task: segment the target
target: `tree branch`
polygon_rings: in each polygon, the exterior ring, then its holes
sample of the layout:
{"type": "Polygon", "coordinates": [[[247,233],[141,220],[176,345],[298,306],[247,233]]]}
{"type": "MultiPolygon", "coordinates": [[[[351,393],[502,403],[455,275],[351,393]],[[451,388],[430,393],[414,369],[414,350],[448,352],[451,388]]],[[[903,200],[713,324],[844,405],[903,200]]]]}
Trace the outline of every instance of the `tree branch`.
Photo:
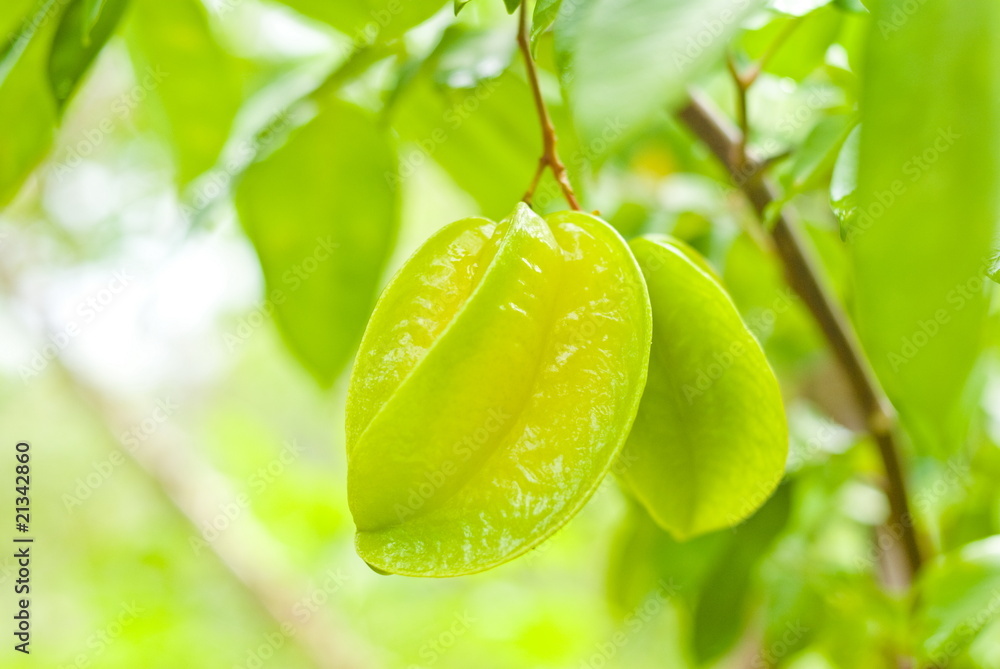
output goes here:
{"type": "MultiPolygon", "coordinates": [[[[778,216],[771,233],[776,251],[784,267],[788,282],[809,309],[848,379],[856,401],[865,419],[867,428],[878,448],[885,470],[890,511],[889,529],[901,537],[911,580],[921,567],[923,560],[910,508],[906,482],[903,473],[896,416],[868,363],[848,317],[821,277],[821,273],[791,213],[786,209],[778,216]]],[[[758,214],[763,218],[765,211],[776,199],[774,187],[762,174],[761,163],[750,157],[739,161],[741,135],[707,100],[693,93],[691,99],[678,115],[691,131],[701,139],[724,165],[736,184],[744,193],[758,214]]]]}
{"type": "MultiPolygon", "coordinates": [[[[283,547],[257,520],[249,509],[243,509],[227,528],[212,541],[203,540],[207,547],[276,624],[282,636],[291,640],[306,654],[317,669],[364,669],[371,666],[364,644],[347,632],[344,624],[326,610],[313,608],[316,592],[310,590],[308,579],[297,572],[283,547]],[[311,612],[306,618],[301,615],[304,609],[311,612]]],[[[181,434],[167,435],[174,429],[164,423],[137,448],[123,450],[154,482],[170,503],[189,522],[201,542],[203,528],[212,526],[218,519],[222,505],[232,503],[238,496],[229,481],[191,448],[181,434]]],[[[91,385],[56,358],[51,363],[69,387],[93,408],[112,439],[126,427],[141,422],[141,417],[125,415],[121,405],[91,385]]]]}
{"type": "Polygon", "coordinates": [[[524,58],[527,73],[542,131],[543,151],[538,167],[530,185],[523,198],[529,205],[546,166],[551,169],[554,177],[571,208],[579,212],[581,208],[569,180],[567,171],[558,154],[556,131],[542,94],[537,68],[531,53],[527,9],[527,2],[521,5],[517,41],[524,58]]]}

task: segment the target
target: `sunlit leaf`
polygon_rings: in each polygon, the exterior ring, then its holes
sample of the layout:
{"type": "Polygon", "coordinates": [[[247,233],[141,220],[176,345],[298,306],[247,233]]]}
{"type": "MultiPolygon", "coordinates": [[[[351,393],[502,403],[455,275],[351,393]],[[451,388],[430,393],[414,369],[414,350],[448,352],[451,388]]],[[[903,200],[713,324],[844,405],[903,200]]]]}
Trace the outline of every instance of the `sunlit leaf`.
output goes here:
{"type": "Polygon", "coordinates": [[[54,38],[50,53],[48,66],[49,80],[55,98],[60,106],[65,105],[85,73],[115,29],[128,4],[128,0],[106,0],[96,3],[85,0],[74,0],[67,7],[63,14],[54,38]]]}
{"type": "Polygon", "coordinates": [[[48,86],[45,68],[48,47],[58,20],[58,8],[47,2],[32,3],[26,0],[18,0],[3,7],[4,21],[3,28],[11,30],[0,53],[0,207],[6,206],[18,192],[25,180],[46,155],[53,138],[56,119],[56,108],[48,86]]]}
{"type": "Polygon", "coordinates": [[[238,64],[214,39],[204,6],[195,0],[174,0],[168,2],[138,0],[132,11],[130,43],[137,56],[138,76],[147,94],[161,103],[165,130],[176,158],[178,183],[185,184],[214,165],[229,135],[233,120],[242,102],[242,84],[238,64]]]}
{"type": "Polygon", "coordinates": [[[838,154],[854,125],[854,120],[848,116],[834,116],[823,119],[814,127],[801,146],[796,150],[785,181],[786,188],[793,192],[800,192],[816,186],[828,177],[838,158],[838,154]]]}
{"type": "Polygon", "coordinates": [[[845,238],[858,209],[857,196],[857,182],[861,127],[854,128],[842,146],[834,167],[830,188],[831,207],[839,219],[842,237],[845,238]]]}
{"type": "MultiPolygon", "coordinates": [[[[306,16],[329,24],[352,39],[357,47],[361,47],[399,37],[411,28],[431,17],[445,6],[447,0],[335,0],[277,0],[306,16]]],[[[456,13],[467,3],[454,4],[456,13]]]]}
{"type": "Polygon", "coordinates": [[[584,139],[588,141],[604,136],[611,127],[622,127],[628,132],[649,121],[668,107],[682,100],[692,79],[720,57],[745,16],[761,3],[755,1],[709,0],[694,3],[682,0],[587,0],[575,4],[572,12],[562,12],[555,29],[567,32],[556,44],[564,54],[561,58],[562,76],[569,89],[570,101],[584,139]]]}
{"type": "Polygon", "coordinates": [[[265,299],[293,353],[322,385],[328,385],[339,375],[353,353],[373,305],[381,275],[395,238],[399,216],[398,196],[388,183],[396,168],[396,151],[371,114],[346,103],[329,102],[311,122],[293,132],[286,144],[247,170],[237,188],[236,202],[242,222],[260,258],[267,288],[265,299]]]}
{"type": "Polygon", "coordinates": [[[859,212],[847,231],[856,265],[856,313],[859,330],[876,371],[921,449],[941,453],[956,447],[970,425],[969,416],[975,405],[966,389],[983,344],[984,325],[989,299],[983,278],[991,255],[1000,184],[1000,87],[994,63],[1000,62],[1000,42],[994,38],[1000,26],[1000,5],[993,0],[974,0],[957,5],[947,0],[927,0],[915,11],[907,0],[878,2],[869,35],[862,109],[859,170],[859,212]]]}
{"type": "Polygon", "coordinates": [[[923,657],[937,666],[944,666],[968,647],[988,624],[1000,616],[1000,537],[992,537],[966,546],[956,552],[949,554],[930,565],[918,584],[915,616],[917,631],[922,642],[923,657]]]}
{"type": "Polygon", "coordinates": [[[758,509],[772,493],[784,471],[788,437],[779,386],[763,353],[721,285],[665,237],[635,239],[631,244],[649,286],[654,320],[650,371],[640,411],[622,456],[622,477],[659,524],[681,539],[737,524],[758,509]]]}
{"type": "Polygon", "coordinates": [[[538,40],[554,23],[559,14],[563,0],[538,0],[534,9],[530,34],[532,46],[536,45],[538,40]]]}

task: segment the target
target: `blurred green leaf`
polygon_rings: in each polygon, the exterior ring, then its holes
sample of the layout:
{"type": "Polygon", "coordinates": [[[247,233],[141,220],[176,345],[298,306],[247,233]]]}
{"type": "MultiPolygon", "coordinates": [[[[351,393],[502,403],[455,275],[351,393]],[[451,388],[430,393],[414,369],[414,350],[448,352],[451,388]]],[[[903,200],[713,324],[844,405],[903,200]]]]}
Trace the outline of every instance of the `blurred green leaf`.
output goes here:
{"type": "Polygon", "coordinates": [[[792,162],[784,180],[786,189],[794,193],[801,193],[824,182],[836,163],[841,148],[854,126],[854,119],[848,116],[833,116],[822,119],[810,132],[801,146],[794,153],[792,162]]]}
{"type": "MultiPolygon", "coordinates": [[[[445,6],[447,0],[338,0],[334,2],[327,0],[276,0],[305,16],[327,23],[351,38],[356,48],[360,48],[399,37],[411,28],[428,19],[445,6]]],[[[467,1],[455,5],[456,14],[467,1]]]]}
{"type": "Polygon", "coordinates": [[[861,126],[856,126],[842,145],[834,167],[830,189],[830,196],[831,206],[838,218],[840,224],[841,236],[845,240],[852,221],[857,214],[858,205],[857,200],[857,184],[861,126]]]}
{"type": "Polygon", "coordinates": [[[60,108],[66,104],[85,73],[114,31],[128,4],[128,0],[106,0],[99,2],[84,0],[73,0],[67,7],[63,14],[54,38],[49,56],[48,68],[49,80],[54,96],[60,108]]]}
{"type": "Polygon", "coordinates": [[[991,258],[989,266],[987,269],[987,276],[995,282],[1000,283],[1000,252],[995,252],[991,258]]]}
{"type": "MultiPolygon", "coordinates": [[[[408,180],[425,161],[432,160],[443,167],[457,184],[479,203],[484,216],[499,220],[508,214],[512,204],[520,200],[537,166],[541,150],[540,134],[531,91],[524,80],[501,69],[511,59],[509,32],[505,42],[480,33],[478,37],[468,35],[468,31],[453,28],[446,33],[440,46],[401,90],[392,110],[393,125],[408,144],[402,152],[400,180],[408,180]]],[[[560,131],[560,152],[580,193],[579,178],[588,159],[577,143],[563,107],[550,104],[550,110],[560,131]]],[[[545,181],[534,201],[536,208],[542,211],[564,207],[557,189],[548,188],[552,182],[545,181]]]]}
{"type": "Polygon", "coordinates": [[[923,658],[937,666],[946,666],[968,647],[985,627],[1000,615],[1000,537],[992,537],[966,546],[929,565],[917,586],[915,618],[918,637],[922,642],[923,658]]]}
{"type": "Polygon", "coordinates": [[[611,544],[607,581],[608,599],[616,615],[625,615],[636,608],[649,593],[659,587],[668,586],[692,606],[697,599],[708,574],[716,560],[732,547],[734,532],[715,532],[687,541],[678,541],[656,523],[638,501],[634,501],[611,544]]]}
{"type": "Polygon", "coordinates": [[[583,138],[587,142],[606,136],[610,129],[621,127],[625,131],[615,133],[619,138],[652,120],[667,107],[681,101],[691,80],[721,56],[729,39],[737,32],[744,17],[761,4],[758,0],[735,3],[731,0],[705,0],[701,2],[678,0],[585,0],[560,16],[555,28],[566,32],[557,41],[563,80],[568,88],[570,101],[583,138]]]}
{"type": "Polygon", "coordinates": [[[0,155],[0,207],[6,206],[18,192],[25,180],[45,156],[53,140],[56,118],[55,105],[49,90],[45,69],[46,56],[58,16],[58,8],[45,1],[34,3],[27,0],[17,0],[3,6],[4,29],[11,29],[0,55],[0,155]]]}
{"type": "Polygon", "coordinates": [[[507,9],[509,13],[513,14],[518,8],[521,4],[523,0],[504,0],[507,9]]]}
{"type": "Polygon", "coordinates": [[[5,13],[1,16],[4,39],[0,52],[0,86],[4,82],[27,48],[41,32],[40,28],[51,21],[50,13],[52,8],[48,0],[18,0],[7,4],[1,11],[5,13]]]}
{"type": "Polygon", "coordinates": [[[834,0],[834,5],[844,11],[861,14],[867,14],[868,10],[861,0],[834,0]]]}
{"type": "Polygon", "coordinates": [[[859,179],[859,212],[848,231],[856,267],[856,315],[860,334],[877,372],[921,450],[939,453],[955,449],[970,426],[969,416],[975,405],[964,394],[983,345],[984,323],[989,301],[983,279],[992,245],[1000,184],[1000,91],[995,65],[1000,59],[1000,42],[994,38],[1000,27],[1000,5],[993,0],[974,0],[957,5],[947,0],[926,0],[916,11],[908,0],[888,0],[877,5],[869,34],[862,111],[859,179]]]}
{"type": "Polygon", "coordinates": [[[760,510],[744,524],[731,532],[731,547],[706,577],[706,583],[694,608],[692,641],[695,657],[701,663],[717,658],[736,644],[752,613],[750,607],[754,575],[758,565],[787,524],[790,514],[790,487],[783,484],[760,510]]]}
{"type": "Polygon", "coordinates": [[[681,539],[732,526],[747,518],[767,500],[783,475],[789,437],[779,387],[765,356],[721,285],[666,236],[646,236],[630,243],[648,285],[654,323],[649,375],[639,411],[621,456],[622,477],[660,525],[681,539]]]}
{"type": "Polygon", "coordinates": [[[260,259],[267,287],[266,302],[291,350],[321,385],[330,386],[348,362],[363,331],[375,299],[384,267],[393,246],[399,221],[398,193],[390,184],[398,166],[395,149],[370,113],[342,101],[329,101],[312,121],[292,133],[286,144],[267,157],[248,168],[236,190],[236,204],[244,226],[260,259]]]}
{"type": "Polygon", "coordinates": [[[778,18],[767,23],[760,29],[748,32],[740,39],[750,57],[755,60],[769,52],[764,71],[783,77],[789,77],[801,81],[823,64],[827,50],[837,38],[844,20],[844,14],[823,2],[821,7],[800,16],[778,18]]]}
{"type": "Polygon", "coordinates": [[[242,86],[238,64],[215,40],[203,5],[195,0],[174,0],[168,2],[138,0],[132,13],[130,43],[140,65],[137,76],[146,93],[161,102],[164,127],[176,158],[178,183],[184,185],[213,166],[228,138],[234,118],[242,103],[242,86]]]}
{"type": "Polygon", "coordinates": [[[83,8],[83,21],[84,37],[85,41],[89,34],[97,25],[109,0],[82,0],[83,8]]]}

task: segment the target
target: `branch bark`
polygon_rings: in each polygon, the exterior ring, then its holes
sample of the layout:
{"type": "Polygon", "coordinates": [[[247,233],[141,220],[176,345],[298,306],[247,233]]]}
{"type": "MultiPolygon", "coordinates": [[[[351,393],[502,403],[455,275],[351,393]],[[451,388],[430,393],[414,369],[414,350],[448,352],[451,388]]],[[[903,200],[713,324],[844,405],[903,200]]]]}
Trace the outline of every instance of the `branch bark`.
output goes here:
{"type": "MultiPolygon", "coordinates": [[[[889,529],[900,536],[911,581],[922,565],[923,559],[909,504],[909,497],[901,460],[901,452],[896,415],[870,367],[847,315],[827,286],[791,211],[786,207],[777,218],[771,233],[776,252],[783,265],[788,283],[800,297],[811,313],[847,377],[859,408],[865,418],[866,427],[876,444],[885,470],[887,491],[890,507],[889,529]]],[[[762,163],[744,154],[742,134],[702,96],[693,93],[688,103],[679,111],[678,116],[696,136],[700,138],[723,164],[736,184],[743,192],[762,219],[767,208],[777,199],[774,185],[763,175],[762,163]]]]}
{"type": "Polygon", "coordinates": [[[527,73],[542,131],[543,153],[532,181],[523,198],[524,202],[530,204],[545,169],[549,167],[565,198],[572,209],[579,211],[581,208],[569,180],[566,168],[557,151],[557,134],[542,94],[537,68],[531,53],[527,7],[526,2],[521,5],[517,41],[523,56],[527,73]]]}

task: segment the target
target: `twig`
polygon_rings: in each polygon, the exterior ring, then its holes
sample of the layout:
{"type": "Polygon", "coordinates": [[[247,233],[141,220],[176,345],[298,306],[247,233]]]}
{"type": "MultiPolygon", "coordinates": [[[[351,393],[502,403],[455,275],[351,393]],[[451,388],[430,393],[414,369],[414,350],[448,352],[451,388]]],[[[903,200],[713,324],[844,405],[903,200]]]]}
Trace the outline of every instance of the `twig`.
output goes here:
{"type": "Polygon", "coordinates": [[[521,7],[517,41],[523,55],[527,73],[542,131],[543,151],[537,170],[523,199],[529,205],[546,166],[551,169],[554,177],[571,208],[578,211],[582,210],[569,180],[566,168],[558,155],[556,131],[542,94],[537,67],[531,54],[526,1],[521,7]]]}
{"type": "MultiPolygon", "coordinates": [[[[922,555],[909,505],[907,487],[901,464],[899,437],[895,413],[872,371],[846,314],[824,282],[817,264],[790,211],[786,208],[778,216],[771,233],[777,253],[784,266],[787,280],[809,309],[847,376],[856,401],[866,421],[866,427],[877,445],[885,470],[890,511],[889,528],[901,536],[911,582],[922,565],[922,555]]],[[[751,159],[743,165],[735,161],[740,141],[740,133],[702,97],[694,93],[678,116],[710,149],[724,165],[761,217],[776,197],[774,187],[761,173],[761,164],[751,159]]]]}
{"type": "MultiPolygon", "coordinates": [[[[361,642],[344,631],[345,625],[321,608],[302,620],[302,610],[313,610],[308,580],[296,571],[279,541],[273,538],[248,509],[244,509],[225,531],[207,544],[209,549],[276,623],[281,634],[298,645],[318,669],[364,669],[371,666],[361,642]]],[[[202,528],[211,526],[218,518],[221,504],[232,503],[238,497],[228,480],[188,446],[179,431],[169,439],[164,435],[172,430],[165,423],[136,449],[123,449],[154,482],[176,510],[185,517],[201,539],[202,528]]],[[[68,385],[94,409],[112,439],[122,428],[139,423],[135,416],[124,416],[120,404],[92,386],[56,358],[51,363],[68,385]]]]}

